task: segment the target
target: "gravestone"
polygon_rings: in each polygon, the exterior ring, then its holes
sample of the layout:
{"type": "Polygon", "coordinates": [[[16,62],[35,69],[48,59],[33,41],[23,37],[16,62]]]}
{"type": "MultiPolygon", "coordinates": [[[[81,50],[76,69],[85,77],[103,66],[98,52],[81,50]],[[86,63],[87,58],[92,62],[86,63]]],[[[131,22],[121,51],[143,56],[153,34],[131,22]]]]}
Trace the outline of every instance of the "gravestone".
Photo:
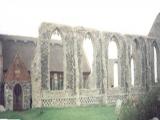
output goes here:
{"type": "Polygon", "coordinates": [[[0,112],[5,112],[6,110],[3,105],[0,105],[0,112]]]}
{"type": "Polygon", "coordinates": [[[118,115],[120,114],[120,112],[122,104],[123,101],[119,99],[116,101],[115,113],[118,115]]]}

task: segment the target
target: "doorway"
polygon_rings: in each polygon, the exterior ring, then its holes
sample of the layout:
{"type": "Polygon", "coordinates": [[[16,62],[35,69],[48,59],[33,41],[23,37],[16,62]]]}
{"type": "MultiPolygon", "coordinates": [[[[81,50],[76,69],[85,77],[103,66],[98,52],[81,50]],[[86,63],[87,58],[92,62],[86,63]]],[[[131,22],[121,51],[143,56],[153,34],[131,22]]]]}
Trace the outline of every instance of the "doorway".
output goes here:
{"type": "Polygon", "coordinates": [[[21,111],[22,109],[22,89],[20,85],[18,84],[16,84],[13,90],[13,110],[17,111],[21,111]]]}

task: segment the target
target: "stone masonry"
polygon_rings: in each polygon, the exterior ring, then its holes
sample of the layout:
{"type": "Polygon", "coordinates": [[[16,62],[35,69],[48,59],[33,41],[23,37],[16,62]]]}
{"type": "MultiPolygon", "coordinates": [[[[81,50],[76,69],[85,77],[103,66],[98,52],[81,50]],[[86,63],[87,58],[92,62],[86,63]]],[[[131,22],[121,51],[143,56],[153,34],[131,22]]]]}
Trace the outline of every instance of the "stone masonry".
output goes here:
{"type": "Polygon", "coordinates": [[[159,51],[160,47],[160,40],[157,38],[145,36],[131,35],[124,35],[117,33],[113,33],[100,31],[92,29],[80,27],[72,27],[64,25],[55,24],[49,23],[42,23],[39,30],[39,39],[35,42],[37,42],[36,51],[35,57],[32,63],[32,71],[31,75],[32,83],[32,93],[33,107],[57,107],[74,106],[96,104],[113,104],[118,99],[124,100],[129,96],[144,95],[147,90],[158,86],[160,79],[160,55],[159,51]],[[49,64],[51,61],[49,59],[51,36],[55,30],[59,31],[62,37],[63,50],[64,82],[63,86],[63,90],[50,90],[50,75],[49,64]],[[88,34],[91,38],[93,47],[93,70],[89,82],[89,89],[82,89],[80,84],[83,78],[82,73],[82,53],[83,49],[82,47],[83,41],[88,34]],[[118,59],[108,59],[108,47],[110,41],[116,42],[118,50],[118,59]],[[113,81],[113,67],[114,63],[118,63],[118,87],[112,87],[113,81]],[[153,47],[157,48],[156,49],[157,57],[157,83],[155,82],[154,63],[154,54],[153,47]],[[131,80],[131,59],[135,60],[134,61],[134,86],[132,85],[131,80]]]}

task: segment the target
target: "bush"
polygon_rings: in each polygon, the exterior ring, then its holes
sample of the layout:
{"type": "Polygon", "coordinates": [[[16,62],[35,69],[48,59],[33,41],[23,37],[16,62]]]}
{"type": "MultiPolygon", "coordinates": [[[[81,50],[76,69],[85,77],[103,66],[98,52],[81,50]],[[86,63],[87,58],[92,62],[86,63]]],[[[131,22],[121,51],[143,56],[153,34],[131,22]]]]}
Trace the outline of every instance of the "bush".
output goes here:
{"type": "Polygon", "coordinates": [[[145,96],[137,97],[136,101],[134,98],[135,97],[129,98],[127,99],[125,103],[123,103],[122,108],[120,114],[118,118],[120,120],[148,120],[154,117],[156,117],[160,118],[160,105],[159,94],[160,88],[155,88],[157,89],[152,90],[145,94],[145,96]]]}

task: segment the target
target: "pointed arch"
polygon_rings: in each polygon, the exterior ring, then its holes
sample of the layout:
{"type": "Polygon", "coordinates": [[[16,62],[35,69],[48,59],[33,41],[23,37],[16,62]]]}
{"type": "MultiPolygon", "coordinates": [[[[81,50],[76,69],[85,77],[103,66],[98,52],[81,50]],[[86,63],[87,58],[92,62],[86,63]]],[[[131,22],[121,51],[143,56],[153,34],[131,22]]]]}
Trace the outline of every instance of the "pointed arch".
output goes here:
{"type": "Polygon", "coordinates": [[[153,49],[154,49],[154,78],[156,84],[158,82],[157,77],[157,51],[155,45],[153,49]]]}
{"type": "Polygon", "coordinates": [[[118,59],[118,50],[117,43],[116,42],[112,40],[112,41],[109,42],[108,49],[108,58],[111,59],[118,59]]]}
{"type": "Polygon", "coordinates": [[[57,28],[52,32],[51,41],[56,41],[54,40],[58,41],[61,41],[62,43],[62,35],[59,29],[57,28]]]}
{"type": "Polygon", "coordinates": [[[82,64],[83,68],[82,72],[83,70],[82,74],[83,72],[83,79],[81,84],[82,88],[89,88],[89,80],[91,77],[92,73],[93,69],[92,71],[93,63],[93,49],[92,38],[90,33],[87,33],[85,36],[84,40],[83,41],[83,50],[81,51],[83,51],[82,55],[83,53],[82,57],[83,55],[82,59],[83,63],[82,64]]]}
{"type": "Polygon", "coordinates": [[[63,37],[61,31],[57,28],[56,27],[52,33],[51,40],[51,44],[49,50],[50,54],[49,52],[49,62],[50,78],[50,90],[62,90],[64,87],[64,68],[63,70],[64,66],[64,51],[62,37],[63,37]]]}
{"type": "Polygon", "coordinates": [[[118,49],[119,47],[117,38],[114,36],[113,36],[109,42],[108,45],[108,61],[109,71],[108,71],[111,76],[109,76],[109,87],[119,87],[119,81],[120,83],[119,78],[119,57],[118,53],[119,55],[118,49]]]}
{"type": "Polygon", "coordinates": [[[158,51],[158,46],[156,42],[154,41],[152,45],[153,53],[154,69],[154,83],[157,83],[158,81],[158,55],[157,57],[158,53],[157,55],[158,51]]]}
{"type": "Polygon", "coordinates": [[[84,53],[87,59],[89,66],[92,72],[93,57],[93,47],[92,40],[90,34],[87,34],[83,42],[83,47],[84,53]]]}

